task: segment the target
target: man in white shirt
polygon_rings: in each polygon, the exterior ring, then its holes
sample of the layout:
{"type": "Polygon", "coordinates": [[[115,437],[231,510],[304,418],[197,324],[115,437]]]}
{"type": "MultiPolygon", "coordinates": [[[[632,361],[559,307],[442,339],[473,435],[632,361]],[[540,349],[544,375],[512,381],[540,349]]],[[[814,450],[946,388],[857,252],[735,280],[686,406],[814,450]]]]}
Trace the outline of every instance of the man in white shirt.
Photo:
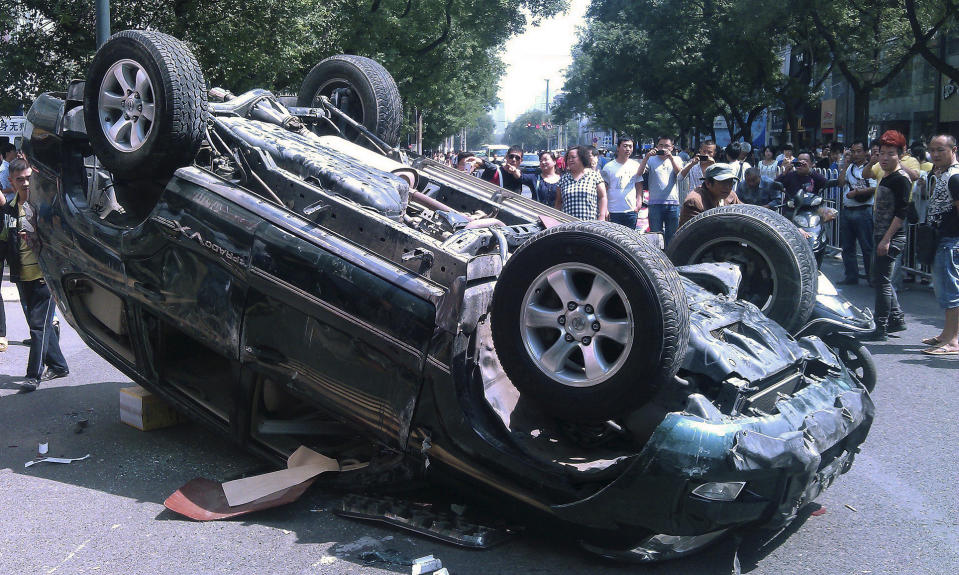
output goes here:
{"type": "Polygon", "coordinates": [[[601,176],[607,187],[609,221],[623,225],[631,229],[635,229],[637,221],[637,208],[635,184],[640,163],[629,158],[634,148],[634,141],[625,137],[618,140],[615,159],[607,162],[601,171],[601,176]]]}
{"type": "Polygon", "coordinates": [[[733,186],[733,192],[737,192],[739,188],[739,183],[745,178],[745,173],[751,166],[747,161],[740,161],[740,157],[743,153],[743,144],[739,142],[731,142],[725,149],[726,161],[731,167],[734,175],[736,176],[733,186]]]}
{"type": "Polygon", "coordinates": [[[873,205],[875,200],[876,180],[871,178],[873,174],[867,169],[867,155],[865,142],[855,140],[851,147],[852,160],[846,170],[839,173],[839,183],[844,189],[842,204],[843,208],[840,213],[840,227],[841,253],[845,271],[845,278],[838,283],[842,285],[858,285],[859,269],[856,248],[857,242],[863,256],[866,278],[870,277],[871,263],[873,252],[873,205]]]}

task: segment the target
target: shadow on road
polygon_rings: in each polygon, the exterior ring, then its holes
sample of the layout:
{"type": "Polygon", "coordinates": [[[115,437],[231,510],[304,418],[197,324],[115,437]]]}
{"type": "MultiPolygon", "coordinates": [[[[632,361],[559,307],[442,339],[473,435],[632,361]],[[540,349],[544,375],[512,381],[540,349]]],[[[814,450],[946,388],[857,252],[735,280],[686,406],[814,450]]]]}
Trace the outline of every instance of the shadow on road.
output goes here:
{"type": "MultiPolygon", "coordinates": [[[[105,382],[46,387],[29,394],[6,395],[0,398],[0,417],[5,430],[0,451],[0,466],[21,475],[78,486],[90,490],[159,505],[180,486],[197,476],[223,481],[274,469],[203,426],[193,422],[145,433],[119,422],[119,390],[130,383],[105,382]],[[74,458],[89,454],[91,458],[66,465],[43,463],[24,469],[24,463],[36,457],[38,443],[49,443],[49,456],[74,458]],[[76,434],[79,419],[88,420],[87,426],[76,434]]],[[[432,553],[457,566],[458,573],[484,572],[480,565],[489,562],[503,566],[495,571],[508,572],[513,554],[524,556],[523,563],[539,565],[545,572],[632,573],[637,566],[612,562],[587,553],[570,540],[559,541],[547,534],[532,531],[490,551],[469,551],[400,530],[333,516],[332,511],[342,494],[317,484],[295,503],[228,521],[245,525],[259,525],[296,533],[298,544],[333,544],[328,553],[358,565],[407,574],[411,567],[401,562],[432,553]],[[476,564],[476,570],[462,568],[476,564]]],[[[683,573],[730,574],[736,550],[736,539],[729,537],[691,557],[643,567],[644,572],[652,574],[683,573]]],[[[745,533],[737,548],[744,572],[748,572],[800,527],[808,515],[805,511],[788,530],[777,534],[745,533]]],[[[151,517],[137,521],[193,522],[165,509],[151,517]]]]}

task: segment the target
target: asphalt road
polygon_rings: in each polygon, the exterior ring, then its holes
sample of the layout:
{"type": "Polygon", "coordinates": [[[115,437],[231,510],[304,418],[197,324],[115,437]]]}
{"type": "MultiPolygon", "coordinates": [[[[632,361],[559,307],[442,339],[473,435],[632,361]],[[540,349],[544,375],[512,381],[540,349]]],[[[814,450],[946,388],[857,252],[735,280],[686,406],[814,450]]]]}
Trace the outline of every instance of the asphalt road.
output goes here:
{"type": "MultiPolygon", "coordinates": [[[[45,384],[36,393],[18,394],[13,382],[25,369],[27,347],[13,344],[0,360],[0,400],[0,573],[114,574],[205,573],[410,573],[408,559],[433,554],[455,575],[498,573],[684,573],[729,574],[737,556],[743,573],[937,574],[959,572],[959,504],[957,500],[959,421],[955,414],[959,359],[928,358],[917,353],[920,338],[936,334],[942,318],[929,289],[916,287],[901,294],[910,326],[902,338],[872,347],[881,374],[874,397],[877,407],[876,423],[852,469],[818,499],[826,513],[804,516],[783,535],[748,533],[737,547],[729,538],[693,557],[646,567],[615,564],[543,535],[525,534],[489,551],[468,551],[400,531],[336,517],[329,511],[340,495],[314,487],[294,504],[227,521],[200,523],[184,519],[162,507],[165,498],[188,480],[200,476],[221,481],[262,470],[264,464],[195,423],[144,433],[119,422],[118,391],[130,381],[85,347],[68,325],[64,329],[63,347],[71,369],[70,377],[45,384]],[[24,468],[42,442],[48,442],[51,456],[90,458],[66,465],[46,463],[24,468]],[[90,425],[80,434],[74,433],[78,419],[87,419],[90,425]]],[[[9,338],[15,342],[28,335],[18,303],[6,301],[9,338]]],[[[871,289],[863,285],[843,290],[858,305],[871,305],[871,289]]],[[[825,265],[833,279],[841,273],[835,260],[825,265]]]]}

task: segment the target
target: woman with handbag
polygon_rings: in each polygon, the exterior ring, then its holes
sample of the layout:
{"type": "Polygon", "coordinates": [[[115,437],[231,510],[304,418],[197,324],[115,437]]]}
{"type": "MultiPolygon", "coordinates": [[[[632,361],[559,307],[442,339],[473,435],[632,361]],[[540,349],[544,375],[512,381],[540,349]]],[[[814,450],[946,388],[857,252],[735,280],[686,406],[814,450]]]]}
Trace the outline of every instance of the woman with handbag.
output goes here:
{"type": "Polygon", "coordinates": [[[950,135],[938,135],[931,139],[928,147],[938,179],[936,186],[931,195],[927,209],[926,223],[939,234],[933,261],[933,284],[939,305],[945,310],[945,323],[940,335],[924,339],[922,343],[931,346],[921,351],[929,355],[959,355],[959,161],[956,138],[950,135]]]}

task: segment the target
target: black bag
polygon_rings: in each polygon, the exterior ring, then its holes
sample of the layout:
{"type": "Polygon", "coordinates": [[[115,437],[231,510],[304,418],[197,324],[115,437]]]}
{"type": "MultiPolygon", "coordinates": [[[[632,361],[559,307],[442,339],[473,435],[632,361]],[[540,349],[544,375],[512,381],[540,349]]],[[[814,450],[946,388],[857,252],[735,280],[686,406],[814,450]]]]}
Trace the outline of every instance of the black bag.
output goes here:
{"type": "Polygon", "coordinates": [[[937,227],[925,223],[916,226],[916,258],[919,263],[926,265],[931,265],[934,259],[937,248],[939,243],[940,233],[937,227]]]}

